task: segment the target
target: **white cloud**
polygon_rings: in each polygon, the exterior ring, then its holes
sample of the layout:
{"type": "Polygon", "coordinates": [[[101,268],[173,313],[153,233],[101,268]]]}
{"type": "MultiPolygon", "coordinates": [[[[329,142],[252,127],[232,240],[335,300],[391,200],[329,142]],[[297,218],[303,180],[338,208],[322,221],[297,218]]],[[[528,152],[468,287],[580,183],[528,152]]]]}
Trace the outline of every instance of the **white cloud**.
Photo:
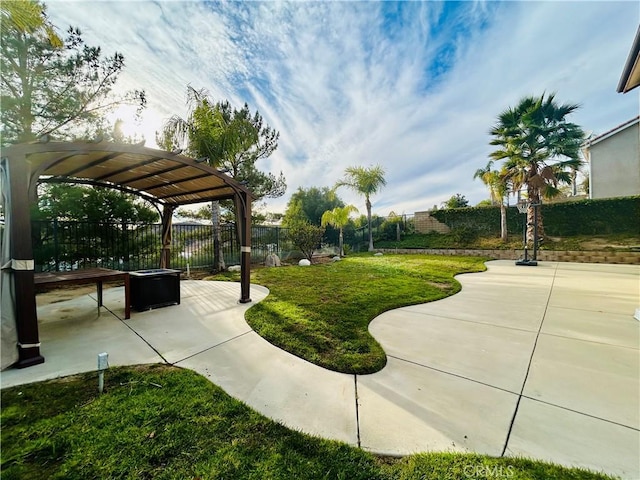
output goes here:
{"type": "MultiPolygon", "coordinates": [[[[582,106],[573,119],[588,131],[602,132],[638,114],[638,93],[616,94],[615,89],[638,24],[638,8],[635,2],[398,2],[256,2],[250,3],[144,2],[51,2],[48,9],[54,23],[61,27],[69,23],[80,26],[88,43],[100,45],[105,52],[121,51],[127,60],[121,88],[145,88],[149,101],[146,138],[171,114],[186,114],[185,95],[187,84],[208,90],[214,98],[227,99],[239,106],[245,102],[261,112],[268,124],[280,131],[279,149],[262,167],[285,174],[289,187],[286,197],[268,201],[269,210],[283,210],[290,194],[299,187],[330,186],[341,177],[345,166],[380,164],[386,169],[388,185],[372,200],[377,213],[422,211],[460,192],[474,204],[488,196],[481,182],[472,180],[474,170],[485,165],[490,148],[488,131],[498,113],[524,96],[556,91],[559,102],[579,102],[582,106]]],[[[343,189],[340,197],[364,211],[363,200],[343,189]]]]}

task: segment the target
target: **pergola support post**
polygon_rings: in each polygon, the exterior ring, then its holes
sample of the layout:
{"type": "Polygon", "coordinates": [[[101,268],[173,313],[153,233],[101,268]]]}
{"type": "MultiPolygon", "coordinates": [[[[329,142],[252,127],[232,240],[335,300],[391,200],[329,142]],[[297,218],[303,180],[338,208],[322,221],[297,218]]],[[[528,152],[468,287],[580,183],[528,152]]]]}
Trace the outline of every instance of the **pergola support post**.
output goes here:
{"type": "Polygon", "coordinates": [[[12,323],[15,318],[15,328],[10,339],[3,343],[17,348],[4,364],[15,362],[20,368],[45,362],[40,347],[35,296],[34,271],[35,267],[30,216],[30,193],[35,196],[38,182],[63,182],[110,188],[137,195],[154,203],[166,205],[162,212],[162,250],[159,261],[161,268],[170,268],[171,258],[172,214],[176,206],[233,198],[238,212],[238,231],[241,247],[241,303],[250,302],[251,206],[253,195],[245,186],[216,169],[197,160],[172,152],[165,152],[136,145],[127,145],[101,141],[51,142],[43,138],[42,141],[7,146],[2,149],[2,157],[7,159],[8,175],[4,174],[2,180],[9,178],[10,193],[5,198],[10,205],[7,210],[8,239],[2,263],[6,285],[12,288],[16,295],[10,294],[13,313],[7,323],[13,328],[12,323]]]}
{"type": "Polygon", "coordinates": [[[247,303],[251,302],[250,293],[250,276],[251,254],[251,197],[244,191],[240,191],[235,194],[234,199],[236,210],[236,215],[240,241],[241,263],[241,294],[240,303],[247,303]]]}
{"type": "Polygon", "coordinates": [[[175,207],[168,205],[164,205],[162,212],[162,248],[160,260],[160,268],[166,269],[170,268],[171,247],[172,239],[172,217],[175,207]]]}
{"type": "Polygon", "coordinates": [[[10,245],[15,301],[16,326],[18,337],[18,360],[16,367],[21,368],[44,363],[44,358],[40,353],[40,346],[36,307],[34,277],[34,262],[31,238],[30,203],[28,194],[29,190],[29,174],[27,161],[24,155],[19,153],[8,158],[10,189],[11,221],[10,230],[10,245]]]}

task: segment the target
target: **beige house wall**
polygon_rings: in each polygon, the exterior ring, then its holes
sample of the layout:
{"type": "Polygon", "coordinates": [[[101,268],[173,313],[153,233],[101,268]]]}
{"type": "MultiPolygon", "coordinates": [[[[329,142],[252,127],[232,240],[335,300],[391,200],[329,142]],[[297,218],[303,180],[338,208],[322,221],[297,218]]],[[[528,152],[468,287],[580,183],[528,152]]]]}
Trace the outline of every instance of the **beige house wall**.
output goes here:
{"type": "Polygon", "coordinates": [[[640,195],[640,123],[636,122],[628,127],[594,144],[589,147],[590,177],[590,198],[595,199],[640,195]]]}
{"type": "Polygon", "coordinates": [[[415,212],[414,217],[414,223],[416,232],[421,233],[437,232],[438,233],[448,233],[450,230],[448,226],[440,222],[431,216],[426,210],[422,212],[415,212]]]}

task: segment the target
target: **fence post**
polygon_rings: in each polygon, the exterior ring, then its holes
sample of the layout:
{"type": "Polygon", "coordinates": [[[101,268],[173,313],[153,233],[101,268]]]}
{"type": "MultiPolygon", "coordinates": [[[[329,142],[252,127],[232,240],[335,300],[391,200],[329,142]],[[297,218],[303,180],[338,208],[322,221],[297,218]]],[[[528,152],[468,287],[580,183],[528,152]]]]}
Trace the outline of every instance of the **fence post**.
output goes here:
{"type": "Polygon", "coordinates": [[[54,218],[53,226],[54,246],[54,255],[55,267],[55,271],[59,271],[59,254],[58,231],[58,222],[57,218],[54,218]]]}
{"type": "Polygon", "coordinates": [[[129,239],[128,224],[123,221],[121,226],[122,228],[122,232],[123,248],[122,252],[123,262],[123,270],[127,271],[131,270],[129,263],[130,257],[129,258],[130,250],[130,244],[129,239]]]}

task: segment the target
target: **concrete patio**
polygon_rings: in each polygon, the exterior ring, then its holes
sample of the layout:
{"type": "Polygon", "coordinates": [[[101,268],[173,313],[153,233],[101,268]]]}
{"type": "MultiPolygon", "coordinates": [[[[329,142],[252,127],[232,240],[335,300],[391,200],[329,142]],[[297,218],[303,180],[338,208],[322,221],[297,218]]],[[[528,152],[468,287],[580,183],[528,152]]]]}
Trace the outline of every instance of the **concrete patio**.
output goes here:
{"type": "MultiPolygon", "coordinates": [[[[478,452],[495,456],[524,456],[601,471],[630,479],[640,479],[640,323],[632,317],[640,302],[640,266],[543,262],[537,267],[516,267],[513,261],[492,261],[486,272],[457,276],[463,287],[460,293],[440,301],[388,311],[370,323],[370,332],[379,340],[389,357],[385,369],[373,375],[346,375],[325,370],[274,347],[255,333],[244,321],[244,313],[252,304],[238,304],[239,285],[225,282],[182,281],[182,305],[137,313],[125,321],[121,289],[105,290],[104,307],[98,315],[94,294],[38,307],[44,364],[21,370],[6,370],[0,374],[2,388],[96,369],[96,354],[107,351],[111,365],[164,362],[195,370],[258,411],[293,428],[356,445],[373,452],[400,455],[429,450],[478,452]]],[[[254,302],[264,299],[269,291],[255,284],[250,292],[254,302]]]]}

